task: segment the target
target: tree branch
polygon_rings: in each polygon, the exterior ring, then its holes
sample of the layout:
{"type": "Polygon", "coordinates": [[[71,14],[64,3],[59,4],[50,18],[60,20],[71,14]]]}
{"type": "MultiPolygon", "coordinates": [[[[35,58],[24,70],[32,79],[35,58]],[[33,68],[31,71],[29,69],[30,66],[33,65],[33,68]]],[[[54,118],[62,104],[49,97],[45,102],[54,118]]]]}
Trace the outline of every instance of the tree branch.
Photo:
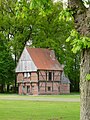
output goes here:
{"type": "Polygon", "coordinates": [[[78,9],[85,10],[86,8],[84,5],[82,0],[68,0],[69,8],[72,8],[70,9],[74,10],[78,9]]]}

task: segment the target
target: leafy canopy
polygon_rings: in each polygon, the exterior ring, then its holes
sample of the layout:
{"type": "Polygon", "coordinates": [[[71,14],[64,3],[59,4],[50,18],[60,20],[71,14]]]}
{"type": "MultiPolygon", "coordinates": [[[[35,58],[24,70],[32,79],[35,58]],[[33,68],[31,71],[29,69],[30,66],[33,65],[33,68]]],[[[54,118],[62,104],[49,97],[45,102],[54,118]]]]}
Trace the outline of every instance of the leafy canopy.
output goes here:
{"type": "Polygon", "coordinates": [[[66,42],[72,42],[70,44],[74,47],[72,49],[73,53],[76,53],[81,50],[86,48],[90,48],[90,38],[85,36],[84,38],[84,36],[80,36],[80,35],[74,28],[71,32],[70,36],[66,39],[66,42]]]}

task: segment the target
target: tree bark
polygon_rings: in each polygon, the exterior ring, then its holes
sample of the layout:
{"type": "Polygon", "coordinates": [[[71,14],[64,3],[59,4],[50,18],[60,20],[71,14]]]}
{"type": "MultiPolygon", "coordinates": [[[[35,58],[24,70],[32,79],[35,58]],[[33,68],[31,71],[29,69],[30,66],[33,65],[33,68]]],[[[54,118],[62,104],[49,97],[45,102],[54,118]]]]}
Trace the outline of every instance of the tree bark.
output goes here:
{"type": "Polygon", "coordinates": [[[90,120],[90,81],[88,80],[86,80],[86,75],[89,74],[90,74],[90,49],[86,49],[82,51],[81,55],[81,59],[80,74],[80,89],[81,93],[80,98],[81,100],[80,104],[81,102],[80,109],[80,120],[90,120]]]}
{"type": "Polygon", "coordinates": [[[82,1],[83,0],[68,0],[69,2],[69,7],[73,12],[74,21],[76,30],[82,35],[80,36],[86,36],[90,37],[90,8],[87,9],[84,5],[82,1]]]}
{"type": "MultiPolygon", "coordinates": [[[[86,48],[82,50],[81,55],[81,59],[80,74],[80,93],[81,91],[80,100],[81,100],[80,105],[80,120],[90,120],[90,81],[88,80],[86,80],[86,75],[89,74],[90,74],[90,48],[86,49],[88,48],[86,48]]],[[[83,4],[82,0],[70,0],[68,1],[69,3],[69,8],[74,12],[73,16],[75,21],[74,20],[76,30],[80,33],[81,36],[85,36],[90,37],[90,9],[85,8],[84,4],[83,4]]]]}

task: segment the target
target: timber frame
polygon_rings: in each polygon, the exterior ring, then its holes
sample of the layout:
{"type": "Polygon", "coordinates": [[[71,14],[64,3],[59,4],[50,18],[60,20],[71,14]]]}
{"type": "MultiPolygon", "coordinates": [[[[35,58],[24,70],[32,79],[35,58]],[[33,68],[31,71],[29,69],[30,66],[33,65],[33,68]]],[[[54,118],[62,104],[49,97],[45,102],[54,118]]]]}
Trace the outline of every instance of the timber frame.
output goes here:
{"type": "Polygon", "coordinates": [[[49,91],[53,93],[54,91],[55,84],[58,88],[58,92],[60,92],[61,76],[62,72],[58,70],[39,70],[37,71],[38,79],[38,92],[40,92],[40,88],[43,87],[43,83],[45,85],[44,89],[46,94],[48,91],[47,89],[48,85],[49,84],[51,88],[51,91],[49,91]],[[53,79],[49,80],[49,72],[51,72],[52,78],[53,79]]]}

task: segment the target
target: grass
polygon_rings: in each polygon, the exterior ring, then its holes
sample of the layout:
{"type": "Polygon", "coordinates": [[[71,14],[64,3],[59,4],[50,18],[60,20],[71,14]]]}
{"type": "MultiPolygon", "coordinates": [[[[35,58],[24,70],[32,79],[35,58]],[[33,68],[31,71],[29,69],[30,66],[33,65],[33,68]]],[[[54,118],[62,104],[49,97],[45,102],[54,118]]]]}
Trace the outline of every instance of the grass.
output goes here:
{"type": "MultiPolygon", "coordinates": [[[[39,101],[30,101],[26,100],[28,101],[18,100],[20,101],[16,100],[11,101],[9,100],[0,100],[0,120],[79,120],[80,103],[78,102],[55,102],[39,101]]],[[[25,96],[11,95],[0,95],[0,97],[7,97],[5,96],[11,97],[9,96],[18,97],[25,97],[25,96]]],[[[67,97],[68,98],[71,96],[66,95],[67,97]]],[[[32,96],[26,96],[26,97],[30,97],[32,96]]],[[[65,97],[65,95],[63,96],[60,97],[65,97]]],[[[34,96],[32,97],[37,97],[38,96],[34,96]]],[[[38,97],[43,97],[41,96],[40,96],[38,97]]],[[[51,97],[53,97],[52,95],[51,97]]],[[[58,95],[57,97],[59,97],[58,95]]]]}

